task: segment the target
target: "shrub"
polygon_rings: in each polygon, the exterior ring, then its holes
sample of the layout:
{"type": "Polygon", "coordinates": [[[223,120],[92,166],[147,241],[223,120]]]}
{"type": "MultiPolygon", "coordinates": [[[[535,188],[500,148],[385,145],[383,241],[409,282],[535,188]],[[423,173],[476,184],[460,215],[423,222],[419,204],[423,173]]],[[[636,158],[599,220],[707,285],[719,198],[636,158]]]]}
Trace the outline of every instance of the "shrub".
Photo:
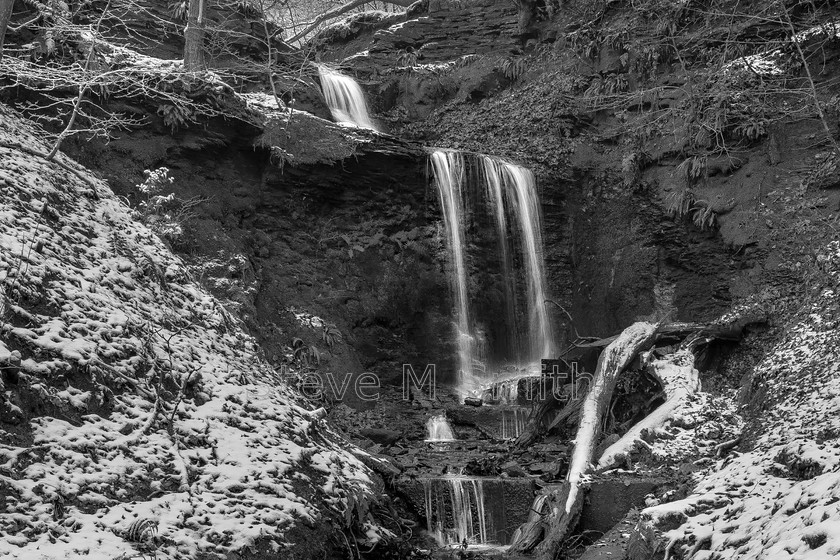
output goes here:
{"type": "Polygon", "coordinates": [[[196,206],[207,199],[195,198],[184,200],[176,197],[174,193],[163,194],[175,181],[165,166],[154,170],[145,170],[144,174],[146,178],[143,183],[135,185],[143,198],[136,209],[138,219],[148,227],[163,240],[171,243],[179,240],[183,234],[183,224],[188,220],[194,217],[196,206]]]}

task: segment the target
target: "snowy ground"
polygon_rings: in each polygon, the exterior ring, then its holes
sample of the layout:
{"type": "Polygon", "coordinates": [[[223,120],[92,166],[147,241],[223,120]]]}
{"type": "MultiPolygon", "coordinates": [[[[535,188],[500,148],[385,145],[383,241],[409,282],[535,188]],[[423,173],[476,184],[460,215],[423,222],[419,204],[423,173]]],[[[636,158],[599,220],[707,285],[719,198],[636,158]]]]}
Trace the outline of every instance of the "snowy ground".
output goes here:
{"type": "Polygon", "coordinates": [[[766,388],[766,397],[759,418],[763,431],[751,450],[742,454],[734,453],[705,472],[694,493],[684,500],[660,505],[642,511],[642,522],[664,528],[670,557],[701,559],[792,559],[815,560],[840,556],[840,422],[840,296],[836,287],[840,278],[840,243],[833,241],[817,259],[835,285],[835,289],[826,289],[788,330],[784,339],[756,366],[754,374],[757,381],[766,388]]]}
{"type": "MultiPolygon", "coordinates": [[[[0,406],[6,423],[0,424],[0,558],[129,558],[157,548],[157,558],[194,558],[203,553],[225,554],[268,542],[282,546],[290,527],[316,527],[325,520],[349,521],[361,497],[376,491],[371,475],[346,443],[339,443],[322,422],[280,384],[236,321],[188,276],[182,263],[112,195],[108,187],[70,160],[58,158],[90,179],[86,182],[57,165],[14,148],[0,147],[0,406]],[[52,414],[33,413],[29,405],[36,400],[47,405],[52,414]]],[[[31,127],[0,105],[0,144],[23,146],[46,154],[31,127]]]]}

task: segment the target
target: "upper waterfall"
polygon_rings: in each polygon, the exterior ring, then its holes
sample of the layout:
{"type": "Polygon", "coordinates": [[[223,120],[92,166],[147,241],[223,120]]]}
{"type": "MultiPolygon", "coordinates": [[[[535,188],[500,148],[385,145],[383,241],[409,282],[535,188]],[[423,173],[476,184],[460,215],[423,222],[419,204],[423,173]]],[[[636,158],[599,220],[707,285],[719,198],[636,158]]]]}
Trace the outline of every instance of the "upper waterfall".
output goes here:
{"type": "Polygon", "coordinates": [[[363,90],[354,79],[324,65],[317,65],[324,97],[334,119],[340,123],[346,123],[373,130],[378,130],[377,126],[371,120],[363,90]]]}

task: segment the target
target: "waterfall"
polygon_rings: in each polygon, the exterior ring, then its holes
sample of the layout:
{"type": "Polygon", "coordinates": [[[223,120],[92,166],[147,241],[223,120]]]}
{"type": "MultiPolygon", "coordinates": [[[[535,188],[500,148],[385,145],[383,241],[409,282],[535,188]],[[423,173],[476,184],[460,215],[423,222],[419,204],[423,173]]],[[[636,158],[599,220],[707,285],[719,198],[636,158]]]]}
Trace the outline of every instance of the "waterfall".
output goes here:
{"type": "Polygon", "coordinates": [[[449,476],[440,478],[423,480],[427,523],[427,528],[441,546],[450,545],[460,545],[465,541],[469,544],[488,544],[487,520],[485,511],[483,481],[479,479],[460,476],[449,476]]]}
{"type": "Polygon", "coordinates": [[[426,441],[436,442],[447,441],[453,441],[456,439],[449,423],[444,414],[432,417],[428,420],[426,425],[428,437],[426,441]]]}
{"type": "Polygon", "coordinates": [[[335,121],[341,123],[348,123],[363,128],[378,130],[370,118],[364,94],[360,86],[354,79],[339,72],[322,65],[317,65],[323,93],[327,104],[335,121]]]}
{"type": "MultiPolygon", "coordinates": [[[[527,305],[529,316],[528,341],[528,360],[536,360],[553,355],[553,337],[546,306],[545,272],[541,228],[541,215],[535,179],[531,171],[513,164],[484,156],[484,170],[488,178],[488,183],[504,186],[509,204],[508,210],[512,215],[516,231],[521,241],[526,283],[527,305]]],[[[507,244],[509,234],[505,221],[497,219],[498,234],[503,244],[507,244]]],[[[506,258],[507,250],[502,253],[502,258],[506,258]]],[[[511,278],[510,272],[506,269],[506,274],[511,278]]],[[[503,209],[498,209],[498,213],[504,213],[503,209]]]]}
{"type": "Polygon", "coordinates": [[[522,434],[526,427],[529,414],[528,410],[521,408],[515,408],[511,410],[504,410],[502,414],[501,423],[501,435],[502,439],[514,439],[518,437],[522,434]]]}
{"type": "Polygon", "coordinates": [[[553,357],[553,337],[546,306],[545,272],[541,231],[541,215],[535,180],[532,171],[506,163],[503,166],[506,178],[515,195],[515,206],[519,219],[526,270],[529,318],[530,320],[531,358],[553,357]]]}
{"type": "Polygon", "coordinates": [[[459,152],[434,151],[430,157],[432,172],[438,188],[444,225],[446,242],[452,270],[449,275],[455,302],[455,335],[458,357],[457,386],[462,388],[469,385],[473,376],[473,365],[474,343],[471,324],[467,285],[467,275],[465,257],[465,205],[463,189],[465,180],[464,158],[459,152]]]}
{"type": "Polygon", "coordinates": [[[492,345],[498,356],[504,348],[504,359],[516,362],[527,361],[532,363],[554,354],[553,333],[546,305],[547,292],[541,229],[541,211],[534,176],[529,170],[502,160],[483,155],[466,155],[460,152],[438,150],[430,154],[430,169],[439,194],[449,261],[449,273],[455,311],[454,337],[458,351],[457,389],[464,395],[480,382],[484,371],[485,355],[478,351],[485,343],[472,306],[467,258],[468,232],[485,233],[473,222],[480,220],[482,207],[476,199],[482,196],[498,243],[498,256],[504,303],[488,320],[505,325],[504,340],[493,340],[492,345]],[[522,264],[519,271],[514,270],[515,255],[522,264]],[[519,240],[518,254],[514,255],[514,245],[511,240],[519,240]],[[526,318],[519,319],[519,311],[526,311],[526,318]],[[524,290],[517,290],[518,285],[524,286],[524,290]]]}
{"type": "Polygon", "coordinates": [[[516,308],[516,284],[513,272],[513,256],[510,246],[510,239],[508,235],[508,221],[504,205],[502,176],[499,172],[499,162],[487,156],[482,156],[482,162],[483,172],[488,191],[488,200],[491,212],[495,219],[504,283],[505,305],[504,311],[506,324],[511,331],[508,342],[508,347],[511,353],[511,358],[521,359],[521,351],[519,331],[517,327],[516,308]]]}

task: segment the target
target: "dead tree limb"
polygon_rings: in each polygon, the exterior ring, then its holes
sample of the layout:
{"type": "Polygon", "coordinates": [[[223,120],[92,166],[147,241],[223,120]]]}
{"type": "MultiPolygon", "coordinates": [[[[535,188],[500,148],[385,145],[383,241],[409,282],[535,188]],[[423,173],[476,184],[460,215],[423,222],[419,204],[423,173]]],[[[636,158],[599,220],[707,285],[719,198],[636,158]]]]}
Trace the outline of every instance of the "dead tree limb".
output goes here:
{"type": "Polygon", "coordinates": [[[526,553],[533,551],[538,558],[549,560],[553,558],[556,550],[577,521],[582,507],[583,489],[586,482],[586,475],[592,468],[593,457],[601,429],[601,420],[609,406],[618,376],[625,370],[639,352],[645,350],[653,343],[657,330],[657,324],[638,322],[625,329],[601,354],[589,390],[583,400],[579,424],[569,470],[561,495],[552,496],[549,512],[543,522],[545,526],[543,531],[530,530],[522,531],[518,540],[511,545],[511,552],[526,553]],[[535,539],[542,535],[546,536],[541,542],[535,539]]]}

